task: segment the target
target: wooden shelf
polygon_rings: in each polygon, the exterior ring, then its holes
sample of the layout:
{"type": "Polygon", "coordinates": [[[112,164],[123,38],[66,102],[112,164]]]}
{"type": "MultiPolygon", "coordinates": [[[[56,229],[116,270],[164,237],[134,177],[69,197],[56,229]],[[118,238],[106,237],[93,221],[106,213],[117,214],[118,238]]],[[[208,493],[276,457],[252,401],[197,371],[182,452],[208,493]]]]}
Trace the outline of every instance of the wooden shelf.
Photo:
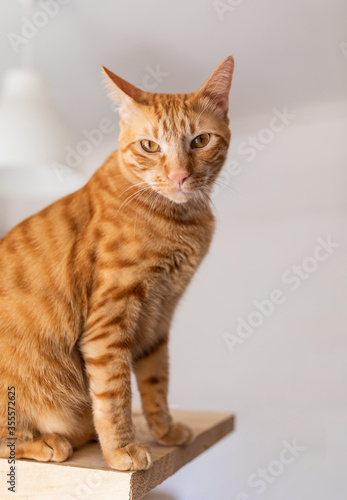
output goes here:
{"type": "Polygon", "coordinates": [[[20,460],[16,462],[16,493],[7,492],[6,475],[9,471],[9,466],[6,459],[0,459],[0,498],[30,499],[41,500],[70,500],[90,498],[94,500],[138,500],[186,464],[231,432],[234,426],[234,415],[227,413],[219,413],[173,410],[172,413],[175,419],[191,426],[194,430],[195,436],[192,442],[183,447],[167,447],[156,444],[150,436],[141,412],[134,412],[134,420],[138,437],[149,444],[152,452],[153,460],[153,465],[148,471],[126,472],[119,472],[108,467],[102,455],[100,447],[97,443],[92,443],[83,447],[75,452],[70,459],[62,463],[41,463],[30,460],[20,460]]]}

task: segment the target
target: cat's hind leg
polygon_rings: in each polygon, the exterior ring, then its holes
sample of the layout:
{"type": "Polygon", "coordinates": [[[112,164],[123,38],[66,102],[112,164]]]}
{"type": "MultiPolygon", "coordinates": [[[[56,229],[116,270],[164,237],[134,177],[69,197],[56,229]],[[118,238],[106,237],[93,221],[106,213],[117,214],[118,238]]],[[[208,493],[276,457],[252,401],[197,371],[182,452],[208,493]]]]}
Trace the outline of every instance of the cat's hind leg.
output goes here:
{"type": "Polygon", "coordinates": [[[162,343],[158,345],[154,351],[134,362],[134,369],[141,397],[143,410],[145,416],[152,434],[158,442],[167,445],[181,445],[185,444],[191,440],[193,436],[193,431],[186,424],[173,421],[169,410],[167,398],[168,388],[168,343],[166,338],[162,343]]]}
{"type": "Polygon", "coordinates": [[[57,434],[44,434],[33,437],[33,435],[27,432],[23,435],[19,434],[16,439],[6,438],[0,438],[0,458],[10,458],[10,449],[14,450],[16,459],[26,458],[44,462],[52,461],[57,462],[63,462],[72,455],[72,446],[69,440],[64,436],[57,434]]]}

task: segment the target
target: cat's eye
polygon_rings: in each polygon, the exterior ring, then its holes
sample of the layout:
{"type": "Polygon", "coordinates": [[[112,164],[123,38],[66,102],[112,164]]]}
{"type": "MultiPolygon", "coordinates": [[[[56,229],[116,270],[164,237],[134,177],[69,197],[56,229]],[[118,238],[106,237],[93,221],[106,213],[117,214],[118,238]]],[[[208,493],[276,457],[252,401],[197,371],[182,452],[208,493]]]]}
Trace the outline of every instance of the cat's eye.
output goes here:
{"type": "Polygon", "coordinates": [[[191,144],[192,148],[204,148],[210,141],[210,134],[206,133],[204,133],[194,138],[191,144]]]}
{"type": "Polygon", "coordinates": [[[149,140],[146,139],[141,141],[141,145],[142,147],[146,152],[153,153],[157,152],[159,150],[159,146],[156,142],[149,140]]]}

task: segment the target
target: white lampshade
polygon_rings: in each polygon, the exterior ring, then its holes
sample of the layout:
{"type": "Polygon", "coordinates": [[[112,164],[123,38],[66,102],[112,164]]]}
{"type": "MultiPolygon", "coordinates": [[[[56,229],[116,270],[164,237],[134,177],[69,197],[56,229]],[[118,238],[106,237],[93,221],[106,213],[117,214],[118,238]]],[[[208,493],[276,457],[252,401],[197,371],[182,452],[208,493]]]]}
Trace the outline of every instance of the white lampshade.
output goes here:
{"type": "Polygon", "coordinates": [[[3,85],[3,90],[0,102],[0,167],[19,166],[23,167],[42,166],[48,166],[54,161],[65,163],[66,147],[75,143],[75,138],[69,127],[65,124],[59,113],[55,108],[49,94],[48,87],[43,77],[33,69],[18,67],[7,71],[4,76],[3,85]]]}
{"type": "Polygon", "coordinates": [[[2,94],[0,100],[0,234],[6,232],[16,223],[59,198],[79,189],[87,180],[75,169],[69,170],[61,180],[52,166],[57,163],[64,165],[68,147],[74,147],[76,142],[73,134],[56,109],[50,97],[48,86],[44,78],[33,69],[18,67],[7,71],[4,76],[2,94]]]}

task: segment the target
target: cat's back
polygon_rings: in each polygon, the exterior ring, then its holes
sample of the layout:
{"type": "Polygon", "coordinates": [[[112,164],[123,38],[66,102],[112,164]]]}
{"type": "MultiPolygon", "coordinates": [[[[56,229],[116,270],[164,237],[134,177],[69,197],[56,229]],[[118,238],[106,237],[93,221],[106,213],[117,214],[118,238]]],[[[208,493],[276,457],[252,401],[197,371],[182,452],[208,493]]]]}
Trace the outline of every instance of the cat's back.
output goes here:
{"type": "Polygon", "coordinates": [[[19,274],[24,274],[37,265],[45,263],[47,267],[54,262],[59,265],[63,257],[76,239],[89,218],[88,204],[81,190],[60,199],[46,208],[22,221],[6,234],[0,241],[0,283],[4,281],[4,275],[8,269],[16,268],[19,274]]]}
{"type": "Polygon", "coordinates": [[[89,219],[88,205],[83,189],[61,199],[34,215],[26,219],[16,226],[0,240],[0,306],[1,310],[0,325],[0,337],[8,338],[12,335],[22,337],[26,335],[35,336],[35,330],[45,332],[52,331],[56,325],[61,325],[65,331],[73,326],[71,322],[72,313],[71,308],[71,290],[73,286],[73,277],[68,269],[69,262],[73,249],[89,219]]]}

